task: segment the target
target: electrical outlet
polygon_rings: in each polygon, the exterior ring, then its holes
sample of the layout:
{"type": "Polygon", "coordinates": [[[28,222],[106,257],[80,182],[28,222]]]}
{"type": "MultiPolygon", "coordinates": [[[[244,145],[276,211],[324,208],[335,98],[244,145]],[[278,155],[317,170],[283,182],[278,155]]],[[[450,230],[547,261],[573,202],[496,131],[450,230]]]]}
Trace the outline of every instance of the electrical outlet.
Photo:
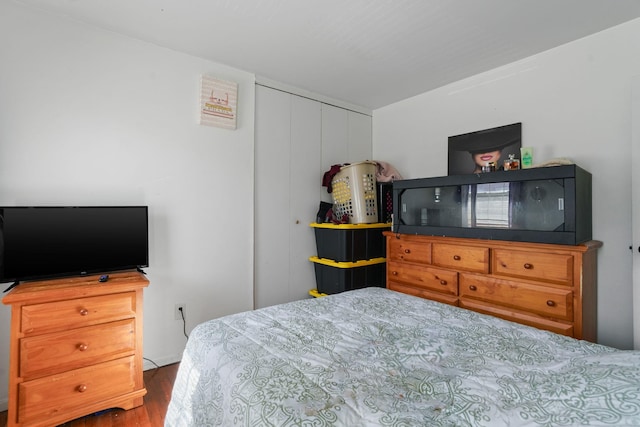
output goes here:
{"type": "Polygon", "coordinates": [[[179,304],[175,304],[174,315],[176,320],[183,320],[183,316],[186,320],[186,304],[184,303],[177,303],[179,304]]]}

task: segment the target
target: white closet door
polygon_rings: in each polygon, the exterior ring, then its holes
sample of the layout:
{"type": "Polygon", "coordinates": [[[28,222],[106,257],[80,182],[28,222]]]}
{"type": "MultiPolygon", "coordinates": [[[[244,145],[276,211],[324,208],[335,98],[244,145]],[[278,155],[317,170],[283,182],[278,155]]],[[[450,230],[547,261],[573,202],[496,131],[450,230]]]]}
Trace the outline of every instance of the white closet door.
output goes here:
{"type": "Polygon", "coordinates": [[[372,120],[371,116],[328,105],[323,103],[322,108],[322,165],[327,171],[333,164],[338,164],[372,160],[372,120]]]}
{"type": "Polygon", "coordinates": [[[321,195],[323,172],[321,168],[321,106],[319,102],[292,95],[291,123],[290,168],[290,214],[289,218],[290,236],[290,263],[288,300],[293,301],[309,297],[308,291],[316,287],[315,275],[313,263],[307,258],[316,254],[315,235],[309,224],[315,221],[321,195]]]}
{"type": "Polygon", "coordinates": [[[308,258],[317,254],[314,230],[309,224],[315,221],[320,201],[332,202],[331,196],[322,185],[323,174],[333,164],[365,160],[371,157],[371,117],[278,90],[256,86],[255,148],[255,274],[254,283],[255,307],[259,308],[309,297],[308,291],[316,287],[314,265],[308,258]]]}
{"type": "Polygon", "coordinates": [[[350,111],[348,113],[348,147],[347,162],[358,162],[366,160],[374,160],[372,157],[372,121],[371,116],[350,111]]]}
{"type": "Polygon", "coordinates": [[[291,96],[283,92],[257,86],[256,91],[255,142],[255,215],[254,257],[255,255],[254,304],[257,308],[273,305],[288,299],[290,259],[289,222],[290,203],[289,184],[290,180],[291,96]]]}
{"type": "MultiPolygon", "coordinates": [[[[329,170],[332,165],[341,164],[348,162],[348,112],[344,109],[325,104],[322,104],[322,164],[323,173],[329,170]]],[[[322,195],[322,200],[326,202],[332,202],[331,194],[327,193],[324,186],[325,190],[322,195]]]]}
{"type": "Polygon", "coordinates": [[[640,128],[640,76],[636,76],[632,81],[632,139],[631,143],[632,157],[631,165],[632,181],[631,195],[632,209],[632,237],[633,241],[632,245],[633,255],[633,302],[634,312],[633,316],[634,334],[634,349],[640,350],[640,166],[640,128]]]}
{"type": "Polygon", "coordinates": [[[314,265],[308,258],[316,253],[314,230],[308,225],[314,221],[319,204],[322,185],[321,152],[321,106],[320,102],[257,85],[256,90],[255,151],[256,155],[255,210],[255,307],[259,308],[309,297],[308,291],[316,287],[314,265]]]}

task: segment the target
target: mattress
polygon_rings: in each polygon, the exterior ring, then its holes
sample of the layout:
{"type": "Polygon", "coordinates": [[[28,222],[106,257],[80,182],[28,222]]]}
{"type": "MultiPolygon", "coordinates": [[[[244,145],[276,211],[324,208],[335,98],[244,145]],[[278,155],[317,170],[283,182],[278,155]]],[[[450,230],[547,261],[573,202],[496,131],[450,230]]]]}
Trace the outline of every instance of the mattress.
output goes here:
{"type": "Polygon", "coordinates": [[[526,426],[640,425],[640,352],[619,350],[563,336],[466,310],[380,288],[367,288],[314,299],[303,300],[224,317],[200,324],[190,334],[178,372],[165,420],[165,426],[526,426]]]}

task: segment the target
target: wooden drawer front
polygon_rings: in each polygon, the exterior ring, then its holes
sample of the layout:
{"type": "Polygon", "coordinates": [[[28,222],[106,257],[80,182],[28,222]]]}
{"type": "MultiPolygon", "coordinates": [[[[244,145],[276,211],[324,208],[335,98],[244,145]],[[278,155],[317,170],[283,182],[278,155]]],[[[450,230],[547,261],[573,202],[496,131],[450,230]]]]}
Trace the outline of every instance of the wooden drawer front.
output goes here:
{"type": "Polygon", "coordinates": [[[538,317],[537,316],[511,310],[507,308],[492,305],[479,301],[474,301],[470,299],[460,300],[460,307],[487,314],[507,320],[534,327],[540,329],[547,330],[559,334],[574,337],[574,327],[572,323],[565,323],[538,317]]]}
{"type": "Polygon", "coordinates": [[[568,254],[514,251],[503,249],[495,249],[493,252],[493,259],[492,272],[495,274],[504,275],[512,277],[519,277],[556,283],[566,283],[571,284],[573,279],[573,256],[568,254]]]}
{"type": "Polygon", "coordinates": [[[387,283],[387,288],[395,291],[414,296],[456,306],[458,305],[458,298],[455,296],[438,292],[433,292],[425,288],[413,286],[391,281],[387,283]]]}
{"type": "Polygon", "coordinates": [[[130,318],[135,316],[135,306],[136,296],[135,292],[124,293],[52,302],[40,304],[26,305],[22,308],[21,331],[26,334],[34,334],[57,330],[63,330],[130,318]]]}
{"type": "Polygon", "coordinates": [[[569,290],[537,286],[524,283],[468,274],[460,274],[460,281],[459,292],[460,298],[472,298],[490,302],[499,305],[511,307],[535,314],[571,321],[573,320],[573,292],[569,290]]]}
{"type": "Polygon", "coordinates": [[[434,265],[461,270],[485,273],[489,273],[489,248],[477,247],[469,246],[434,243],[432,250],[432,262],[434,265]]]}
{"type": "Polygon", "coordinates": [[[135,319],[125,320],[31,337],[20,339],[20,375],[26,379],[59,372],[130,355],[135,352],[135,319]]]}
{"type": "Polygon", "coordinates": [[[431,264],[431,243],[409,241],[401,238],[391,237],[387,239],[388,259],[396,261],[401,261],[424,264],[431,264]]]}
{"type": "Polygon", "coordinates": [[[18,414],[19,422],[27,424],[32,421],[47,419],[72,410],[77,410],[78,407],[135,391],[135,366],[134,357],[132,356],[67,372],[62,374],[45,377],[19,384],[18,389],[18,414]]]}
{"type": "Polygon", "coordinates": [[[388,281],[401,282],[422,288],[430,289],[434,291],[453,295],[457,295],[458,291],[458,272],[430,267],[393,262],[387,262],[388,281]]]}

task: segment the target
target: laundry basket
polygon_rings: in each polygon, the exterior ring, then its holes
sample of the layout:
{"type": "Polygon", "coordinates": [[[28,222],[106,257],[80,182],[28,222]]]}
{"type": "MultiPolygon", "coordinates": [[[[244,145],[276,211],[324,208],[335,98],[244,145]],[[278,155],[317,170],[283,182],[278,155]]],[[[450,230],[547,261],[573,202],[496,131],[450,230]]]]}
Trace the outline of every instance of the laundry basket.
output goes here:
{"type": "Polygon", "coordinates": [[[376,180],[376,163],[371,161],[365,161],[343,166],[341,169],[334,177],[332,181],[333,208],[335,215],[340,218],[347,214],[350,223],[354,224],[363,223],[378,223],[376,180]]]}

